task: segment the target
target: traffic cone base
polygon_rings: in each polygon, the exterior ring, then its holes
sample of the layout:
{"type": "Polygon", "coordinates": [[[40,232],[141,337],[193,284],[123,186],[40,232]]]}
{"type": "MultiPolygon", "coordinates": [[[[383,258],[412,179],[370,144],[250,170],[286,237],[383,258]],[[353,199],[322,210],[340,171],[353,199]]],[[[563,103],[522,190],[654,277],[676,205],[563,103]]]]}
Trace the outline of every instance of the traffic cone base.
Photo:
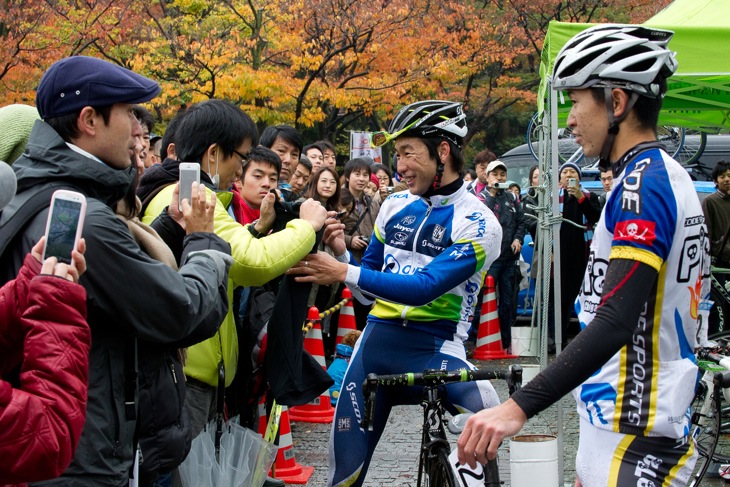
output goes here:
{"type": "Polygon", "coordinates": [[[316,423],[331,423],[333,420],[335,410],[331,405],[331,401],[327,390],[326,393],[319,396],[309,403],[299,406],[292,406],[290,410],[290,417],[292,421],[316,423]],[[326,405],[330,405],[328,410],[323,404],[323,401],[326,401],[326,405]]]}
{"type": "Polygon", "coordinates": [[[494,281],[492,276],[487,275],[485,280],[483,301],[480,315],[478,333],[476,347],[472,358],[478,360],[488,360],[517,358],[518,356],[506,353],[501,344],[501,332],[497,307],[496,295],[494,281]]]}
{"type": "Polygon", "coordinates": [[[287,408],[283,407],[280,421],[279,440],[279,447],[277,453],[276,459],[271,471],[270,476],[282,480],[288,484],[306,484],[313,473],[314,467],[308,466],[304,466],[296,462],[293,446],[289,413],[287,408]]]}

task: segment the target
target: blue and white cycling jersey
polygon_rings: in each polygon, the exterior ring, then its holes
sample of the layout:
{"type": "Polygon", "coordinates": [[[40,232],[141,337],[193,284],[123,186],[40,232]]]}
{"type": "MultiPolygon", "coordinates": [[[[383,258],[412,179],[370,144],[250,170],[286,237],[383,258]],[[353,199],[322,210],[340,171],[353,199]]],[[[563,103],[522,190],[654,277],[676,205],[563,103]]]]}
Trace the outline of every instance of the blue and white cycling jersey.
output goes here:
{"type": "Polygon", "coordinates": [[[575,304],[582,327],[589,326],[601,301],[604,275],[610,259],[627,259],[641,262],[656,269],[658,276],[637,323],[631,344],[624,347],[591,377],[574,391],[579,413],[584,420],[598,428],[631,435],[683,438],[688,432],[688,408],[694,394],[697,375],[694,353],[698,340],[698,314],[701,301],[709,292],[709,246],[701,206],[686,170],[659,148],[652,148],[641,152],[630,161],[614,186],[595,231],[582,288],[575,304]]]}
{"type": "Polygon", "coordinates": [[[349,266],[346,284],[355,291],[361,291],[376,298],[376,303],[370,315],[370,321],[385,322],[422,329],[445,339],[466,338],[470,325],[469,321],[487,270],[493,261],[499,256],[502,233],[501,226],[492,212],[473,195],[468,192],[465,185],[451,195],[430,197],[429,202],[408,192],[397,193],[389,196],[382,205],[376,221],[372,239],[359,267],[349,266]]]}
{"type": "MultiPolygon", "coordinates": [[[[469,325],[469,319],[485,274],[500,252],[501,228],[493,213],[463,186],[453,194],[425,199],[406,192],[390,195],[381,207],[370,244],[359,266],[349,265],[346,283],[355,295],[363,293],[376,297],[376,303],[368,318],[368,323],[357,344],[343,381],[333,424],[330,445],[330,467],[327,486],[360,487],[363,483],[372,455],[394,404],[419,404],[422,397],[422,386],[407,386],[378,390],[372,431],[360,427],[361,413],[365,408],[361,385],[368,374],[389,374],[428,369],[452,370],[475,367],[467,361],[463,344],[469,325]]],[[[446,406],[451,412],[476,411],[499,404],[499,398],[489,381],[448,384],[446,406]]]]}

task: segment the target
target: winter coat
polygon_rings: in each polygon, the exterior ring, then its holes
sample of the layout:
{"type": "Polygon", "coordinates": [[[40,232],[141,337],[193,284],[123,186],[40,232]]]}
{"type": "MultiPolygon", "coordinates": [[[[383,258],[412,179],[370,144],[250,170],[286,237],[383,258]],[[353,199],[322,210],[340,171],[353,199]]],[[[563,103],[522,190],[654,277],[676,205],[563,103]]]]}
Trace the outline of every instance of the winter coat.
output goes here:
{"type": "Polygon", "coordinates": [[[502,237],[500,255],[497,260],[510,261],[514,261],[519,259],[521,253],[515,253],[511,247],[513,241],[518,240],[522,245],[527,229],[527,224],[525,220],[524,213],[522,206],[513,193],[505,190],[497,190],[495,196],[492,196],[487,186],[478,196],[495,215],[499,221],[502,229],[502,237]]]}
{"type": "Polygon", "coordinates": [[[15,483],[48,479],[60,476],[70,463],[84,424],[87,398],[88,358],[91,336],[86,320],[86,294],[81,286],[58,277],[37,274],[42,265],[29,254],[18,276],[0,289],[0,377],[5,378],[8,372],[22,365],[21,386],[17,388],[0,379],[0,483],[15,483]]]}
{"type": "Polygon", "coordinates": [[[561,290],[563,302],[573,301],[577,295],[584,277],[585,270],[588,260],[588,254],[593,225],[597,223],[600,217],[600,205],[597,195],[587,191],[582,191],[585,197],[581,202],[566,191],[560,191],[560,199],[562,206],[562,215],[564,219],[569,220],[583,226],[588,226],[587,231],[565,222],[560,224],[560,262],[561,290]]]}
{"type": "Polygon", "coordinates": [[[366,249],[352,249],[351,244],[352,240],[358,238],[362,237],[369,243],[378,213],[380,209],[380,203],[363,193],[360,200],[362,204],[360,212],[354,208],[341,220],[345,227],[345,233],[344,237],[347,248],[359,263],[366,249]],[[366,210],[367,212],[361,220],[361,217],[366,210]]]}
{"type": "MultiPolygon", "coordinates": [[[[133,461],[133,440],[136,424],[135,414],[134,351],[136,339],[152,343],[173,344],[193,333],[202,320],[220,322],[228,309],[219,284],[226,279],[226,264],[222,254],[206,251],[193,253],[197,248],[186,247],[183,268],[176,272],[142,252],[125,224],[117,218],[111,208],[126,192],[135,174],[135,168],[114,169],[73,149],[46,123],[38,120],[33,129],[25,153],[13,165],[18,181],[18,193],[50,183],[59,182],[86,194],[87,210],[82,234],[87,244],[86,258],[88,269],[80,281],[87,293],[88,321],[92,334],[92,344],[89,356],[89,389],[86,421],[73,462],[54,485],[126,486],[133,461]],[[131,407],[125,408],[127,398],[131,407]]],[[[44,232],[48,211],[44,210],[31,220],[26,230],[8,253],[12,269],[1,268],[0,272],[17,271],[24,256],[44,232]]]]}

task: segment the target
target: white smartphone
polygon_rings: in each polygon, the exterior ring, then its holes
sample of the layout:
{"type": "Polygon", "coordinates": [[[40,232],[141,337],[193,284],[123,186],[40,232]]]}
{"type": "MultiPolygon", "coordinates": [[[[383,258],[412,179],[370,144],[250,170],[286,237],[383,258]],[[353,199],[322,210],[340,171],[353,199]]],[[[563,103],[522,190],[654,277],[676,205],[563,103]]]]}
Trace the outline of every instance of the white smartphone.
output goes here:
{"type": "Polygon", "coordinates": [[[181,212],[183,207],[181,206],[183,199],[188,199],[189,203],[191,201],[192,193],[192,183],[196,182],[200,183],[200,163],[195,163],[183,162],[179,164],[179,179],[180,183],[178,207],[181,212]]]}
{"type": "Polygon", "coordinates": [[[71,252],[78,248],[78,243],[81,236],[87,203],[83,194],[77,192],[65,190],[58,190],[53,193],[45,233],[46,240],[42,260],[51,257],[56,257],[59,262],[71,264],[71,252]]]}
{"type": "Polygon", "coordinates": [[[568,181],[568,187],[575,187],[577,186],[577,182],[576,178],[569,178],[568,181]]]}

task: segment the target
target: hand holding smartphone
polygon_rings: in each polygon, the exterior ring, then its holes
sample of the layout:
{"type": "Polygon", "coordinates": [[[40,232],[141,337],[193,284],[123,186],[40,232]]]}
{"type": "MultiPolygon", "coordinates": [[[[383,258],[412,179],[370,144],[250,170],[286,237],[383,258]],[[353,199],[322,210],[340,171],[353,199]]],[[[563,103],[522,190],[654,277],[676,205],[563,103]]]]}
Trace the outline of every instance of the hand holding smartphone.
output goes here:
{"type": "Polygon", "coordinates": [[[195,163],[183,162],[179,164],[179,183],[180,181],[178,208],[182,212],[182,200],[187,199],[190,203],[192,196],[192,185],[194,181],[200,183],[200,163],[195,163]]]}
{"type": "Polygon", "coordinates": [[[42,262],[49,257],[56,257],[59,263],[72,264],[71,254],[73,250],[78,250],[79,240],[81,236],[87,203],[83,194],[77,192],[65,190],[58,190],[53,193],[51,204],[46,226],[45,237],[46,244],[42,256],[42,262]]]}
{"type": "Polygon", "coordinates": [[[569,188],[573,188],[577,187],[577,182],[576,178],[569,178],[568,181],[568,186],[569,188]]]}

